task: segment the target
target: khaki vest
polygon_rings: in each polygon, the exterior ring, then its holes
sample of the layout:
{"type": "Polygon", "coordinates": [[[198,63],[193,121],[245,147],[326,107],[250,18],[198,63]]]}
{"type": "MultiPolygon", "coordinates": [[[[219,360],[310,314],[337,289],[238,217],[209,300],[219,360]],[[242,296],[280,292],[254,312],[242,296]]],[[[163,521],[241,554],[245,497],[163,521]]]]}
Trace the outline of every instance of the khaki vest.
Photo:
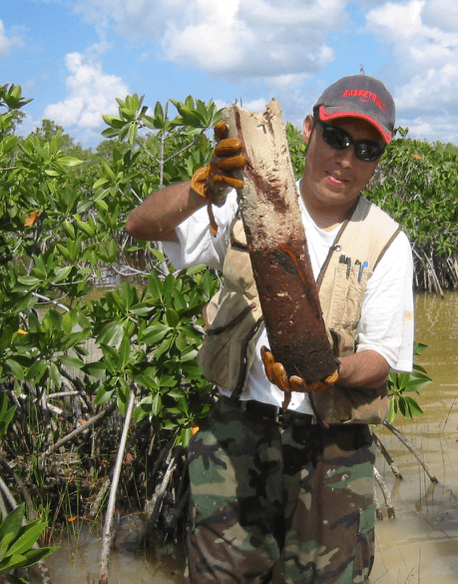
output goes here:
{"type": "MultiPolygon", "coordinates": [[[[320,273],[317,283],[324,321],[336,356],[343,356],[356,352],[355,340],[356,328],[361,316],[362,301],[367,281],[386,250],[402,228],[384,212],[361,196],[351,218],[344,222],[335,239],[320,273]],[[345,263],[346,258],[350,258],[351,262],[345,263]]],[[[254,360],[254,349],[262,318],[262,312],[253,275],[242,222],[238,219],[232,229],[232,235],[223,267],[224,286],[211,300],[207,306],[204,314],[208,329],[199,353],[199,364],[205,376],[216,385],[231,390],[234,396],[240,395],[246,385],[248,369],[254,360]]],[[[388,415],[389,403],[385,386],[378,389],[347,389],[335,385],[323,392],[310,394],[311,399],[317,420],[325,425],[347,423],[380,423],[388,415]]]]}

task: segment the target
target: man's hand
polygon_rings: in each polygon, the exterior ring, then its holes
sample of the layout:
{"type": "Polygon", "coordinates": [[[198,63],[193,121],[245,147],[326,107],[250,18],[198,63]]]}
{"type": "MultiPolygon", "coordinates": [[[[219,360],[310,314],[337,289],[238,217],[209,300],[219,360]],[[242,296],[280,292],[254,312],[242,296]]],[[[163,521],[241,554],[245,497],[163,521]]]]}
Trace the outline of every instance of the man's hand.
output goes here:
{"type": "Polygon", "coordinates": [[[313,392],[320,392],[325,390],[337,382],[339,375],[337,370],[329,376],[323,381],[316,381],[308,385],[302,377],[295,375],[289,377],[284,367],[281,363],[275,361],[273,354],[266,347],[262,347],[261,354],[266,374],[270,382],[278,387],[285,392],[285,399],[282,406],[285,411],[291,399],[291,391],[308,393],[313,392]]]}
{"type": "Polygon", "coordinates": [[[207,199],[218,206],[224,204],[227,194],[231,188],[240,189],[243,187],[243,180],[232,175],[232,171],[243,169],[246,163],[246,159],[241,153],[243,144],[238,138],[227,138],[228,126],[224,121],[220,121],[215,127],[215,137],[218,141],[211,159],[210,165],[199,169],[195,172],[191,180],[190,187],[201,196],[207,199]]]}

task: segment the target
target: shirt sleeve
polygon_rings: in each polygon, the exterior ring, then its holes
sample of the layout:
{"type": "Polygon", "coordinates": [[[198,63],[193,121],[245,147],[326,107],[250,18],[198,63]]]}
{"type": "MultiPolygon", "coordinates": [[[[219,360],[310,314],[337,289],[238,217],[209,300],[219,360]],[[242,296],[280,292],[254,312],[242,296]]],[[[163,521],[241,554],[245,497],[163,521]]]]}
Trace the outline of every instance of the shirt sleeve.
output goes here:
{"type": "Polygon", "coordinates": [[[164,248],[169,259],[176,270],[203,264],[221,271],[223,265],[227,247],[229,241],[232,222],[237,213],[238,205],[237,194],[234,189],[228,194],[225,204],[220,207],[213,206],[212,208],[217,226],[217,236],[212,236],[207,206],[200,208],[175,228],[179,242],[164,242],[164,248]]]}
{"type": "Polygon", "coordinates": [[[414,323],[413,300],[413,263],[410,243],[405,233],[401,232],[397,236],[383,256],[367,283],[364,296],[361,317],[356,334],[357,352],[370,349],[376,351],[384,357],[390,366],[392,371],[411,371],[413,363],[414,323]]]}

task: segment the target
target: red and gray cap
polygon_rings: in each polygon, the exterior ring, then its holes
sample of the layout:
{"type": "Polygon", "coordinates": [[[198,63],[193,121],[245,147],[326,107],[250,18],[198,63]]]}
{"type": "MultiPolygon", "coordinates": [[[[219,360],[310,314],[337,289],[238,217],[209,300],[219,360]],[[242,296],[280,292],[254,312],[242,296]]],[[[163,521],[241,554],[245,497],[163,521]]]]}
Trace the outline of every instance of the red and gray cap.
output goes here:
{"type": "Polygon", "coordinates": [[[395,121],[395,105],[392,97],[382,82],[370,76],[360,74],[358,75],[344,77],[327,88],[315,104],[314,111],[318,111],[320,119],[324,122],[343,117],[358,117],[366,120],[377,128],[388,145],[392,139],[395,121]]]}

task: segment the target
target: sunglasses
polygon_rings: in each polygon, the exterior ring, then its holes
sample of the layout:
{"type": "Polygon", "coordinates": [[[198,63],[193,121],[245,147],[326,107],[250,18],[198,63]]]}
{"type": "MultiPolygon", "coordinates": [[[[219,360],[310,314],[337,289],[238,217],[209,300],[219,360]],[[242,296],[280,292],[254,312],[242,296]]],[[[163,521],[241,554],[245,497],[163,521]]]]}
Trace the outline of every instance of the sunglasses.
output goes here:
{"type": "Polygon", "coordinates": [[[323,123],[320,119],[315,118],[315,122],[319,124],[322,128],[322,137],[325,143],[337,150],[343,150],[351,146],[354,146],[355,155],[359,159],[366,162],[373,162],[376,160],[383,154],[385,147],[370,139],[360,140],[354,140],[346,131],[339,127],[323,123]]]}

